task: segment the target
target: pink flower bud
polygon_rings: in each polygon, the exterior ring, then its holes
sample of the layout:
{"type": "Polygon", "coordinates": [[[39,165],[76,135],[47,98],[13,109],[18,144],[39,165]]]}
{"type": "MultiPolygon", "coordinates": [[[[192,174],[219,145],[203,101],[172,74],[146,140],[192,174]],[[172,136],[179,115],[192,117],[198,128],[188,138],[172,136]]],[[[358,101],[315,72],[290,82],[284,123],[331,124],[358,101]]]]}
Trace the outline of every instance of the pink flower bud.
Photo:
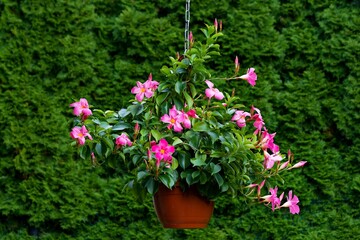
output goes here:
{"type": "Polygon", "coordinates": [[[301,161],[297,163],[296,164],[289,168],[289,170],[295,168],[299,168],[304,166],[307,162],[308,161],[301,161]]]}
{"type": "Polygon", "coordinates": [[[190,46],[192,46],[194,42],[193,34],[190,30],[189,35],[189,40],[190,46]]]}
{"type": "Polygon", "coordinates": [[[281,170],[287,167],[289,163],[289,161],[286,162],[282,164],[281,165],[279,169],[277,170],[281,170]]]}
{"type": "Polygon", "coordinates": [[[140,127],[138,123],[136,123],[134,127],[134,134],[137,135],[139,133],[140,129],[140,127]]]}
{"type": "Polygon", "coordinates": [[[218,23],[217,18],[215,18],[214,23],[215,30],[217,33],[218,27],[218,23]]]}
{"type": "Polygon", "coordinates": [[[235,76],[237,74],[240,68],[238,57],[237,55],[234,62],[235,64],[235,76]]]}

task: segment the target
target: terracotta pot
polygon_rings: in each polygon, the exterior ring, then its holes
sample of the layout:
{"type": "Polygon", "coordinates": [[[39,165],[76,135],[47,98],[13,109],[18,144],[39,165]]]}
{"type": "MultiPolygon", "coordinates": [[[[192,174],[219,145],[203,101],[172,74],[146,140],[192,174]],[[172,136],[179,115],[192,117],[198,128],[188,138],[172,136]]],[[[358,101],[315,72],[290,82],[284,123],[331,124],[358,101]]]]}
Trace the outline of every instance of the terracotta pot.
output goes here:
{"type": "Polygon", "coordinates": [[[159,220],[165,228],[206,228],[211,218],[213,212],[214,206],[214,202],[206,199],[200,196],[195,186],[188,188],[184,193],[179,185],[177,185],[171,190],[161,184],[158,191],[153,198],[155,210],[159,220]]]}

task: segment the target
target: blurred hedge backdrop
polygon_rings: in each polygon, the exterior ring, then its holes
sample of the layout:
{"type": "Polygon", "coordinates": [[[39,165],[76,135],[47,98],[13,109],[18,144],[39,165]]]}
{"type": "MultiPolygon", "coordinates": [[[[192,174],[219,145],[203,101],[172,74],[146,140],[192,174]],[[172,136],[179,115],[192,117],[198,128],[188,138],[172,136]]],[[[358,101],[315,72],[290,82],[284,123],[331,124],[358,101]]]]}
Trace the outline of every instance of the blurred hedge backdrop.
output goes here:
{"type": "Polygon", "coordinates": [[[259,78],[254,88],[233,82],[221,88],[235,88],[249,108],[252,104],[261,109],[270,132],[277,132],[276,140],[283,152],[290,148],[295,154],[296,160],[306,160],[310,164],[285,179],[300,199],[301,214],[294,216],[285,211],[274,212],[262,206],[246,206],[238,199],[225,198],[217,200],[214,215],[208,228],[203,230],[179,230],[163,229],[156,218],[150,196],[144,204],[136,203],[131,195],[122,192],[124,182],[120,172],[92,167],[90,162],[80,160],[70,146],[69,134],[73,114],[68,105],[81,97],[87,98],[92,105],[106,109],[119,109],[132,97],[129,91],[136,81],[144,81],[151,72],[155,79],[161,81],[160,67],[179,51],[183,51],[183,40],[185,0],[160,0],[156,1],[138,0],[50,0],[46,1],[14,0],[0,0],[0,239],[282,239],[358,239],[360,234],[360,129],[358,125],[360,118],[360,0],[221,0],[191,0],[191,28],[196,38],[201,38],[200,28],[216,19],[223,20],[222,56],[214,61],[217,76],[226,76],[233,71],[233,60],[238,54],[243,71],[252,65],[256,68],[259,78]]]}

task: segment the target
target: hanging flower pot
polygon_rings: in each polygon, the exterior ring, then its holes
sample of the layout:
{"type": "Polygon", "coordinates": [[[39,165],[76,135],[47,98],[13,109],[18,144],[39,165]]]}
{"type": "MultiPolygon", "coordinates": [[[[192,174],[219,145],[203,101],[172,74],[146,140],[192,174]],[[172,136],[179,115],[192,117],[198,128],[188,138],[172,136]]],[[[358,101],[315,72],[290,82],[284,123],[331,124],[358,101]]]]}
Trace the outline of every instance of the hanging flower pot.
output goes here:
{"type": "Polygon", "coordinates": [[[169,189],[165,186],[161,184],[158,191],[153,197],[155,210],[159,220],[165,228],[206,228],[211,218],[214,207],[214,202],[203,198],[198,192],[195,186],[192,186],[183,192],[178,183],[173,189],[169,189]]]}

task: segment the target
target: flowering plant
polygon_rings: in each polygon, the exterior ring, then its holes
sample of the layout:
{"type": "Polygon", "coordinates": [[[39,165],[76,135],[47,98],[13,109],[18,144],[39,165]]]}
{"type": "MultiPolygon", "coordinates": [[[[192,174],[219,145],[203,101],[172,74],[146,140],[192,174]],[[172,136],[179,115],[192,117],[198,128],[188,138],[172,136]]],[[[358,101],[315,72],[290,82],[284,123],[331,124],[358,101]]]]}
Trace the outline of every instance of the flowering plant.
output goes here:
{"type": "MultiPolygon", "coordinates": [[[[239,98],[216,88],[209,72],[205,65],[208,60],[219,54],[220,45],[215,42],[223,34],[215,24],[202,30],[207,40],[203,43],[194,41],[190,33],[190,46],[183,56],[171,57],[170,65],[163,66],[161,71],[164,75],[163,81],[154,81],[151,73],[144,83],[138,81],[131,91],[135,98],[130,105],[117,111],[90,110],[87,100],[83,98],[71,104],[77,118],[70,134],[78,148],[80,156],[85,159],[92,159],[94,164],[103,158],[112,166],[127,169],[131,175],[131,180],[127,185],[140,193],[155,194],[160,183],[171,189],[177,181],[185,188],[195,184],[202,195],[209,199],[214,199],[224,193],[231,193],[235,196],[242,195],[270,206],[274,210],[288,206],[292,214],[299,213],[298,198],[290,191],[286,201],[282,204],[283,194],[277,195],[278,188],[270,185],[282,180],[279,173],[303,166],[306,162],[293,163],[293,156],[289,150],[287,158],[279,152],[279,146],[274,143],[275,133],[268,133],[260,109],[253,107],[247,108],[239,102],[239,98]],[[266,195],[261,192],[266,183],[270,193],[266,195]]],[[[235,76],[225,80],[245,80],[253,87],[258,79],[254,68],[249,68],[245,74],[239,76],[240,67],[236,56],[235,63],[235,76]]]]}

